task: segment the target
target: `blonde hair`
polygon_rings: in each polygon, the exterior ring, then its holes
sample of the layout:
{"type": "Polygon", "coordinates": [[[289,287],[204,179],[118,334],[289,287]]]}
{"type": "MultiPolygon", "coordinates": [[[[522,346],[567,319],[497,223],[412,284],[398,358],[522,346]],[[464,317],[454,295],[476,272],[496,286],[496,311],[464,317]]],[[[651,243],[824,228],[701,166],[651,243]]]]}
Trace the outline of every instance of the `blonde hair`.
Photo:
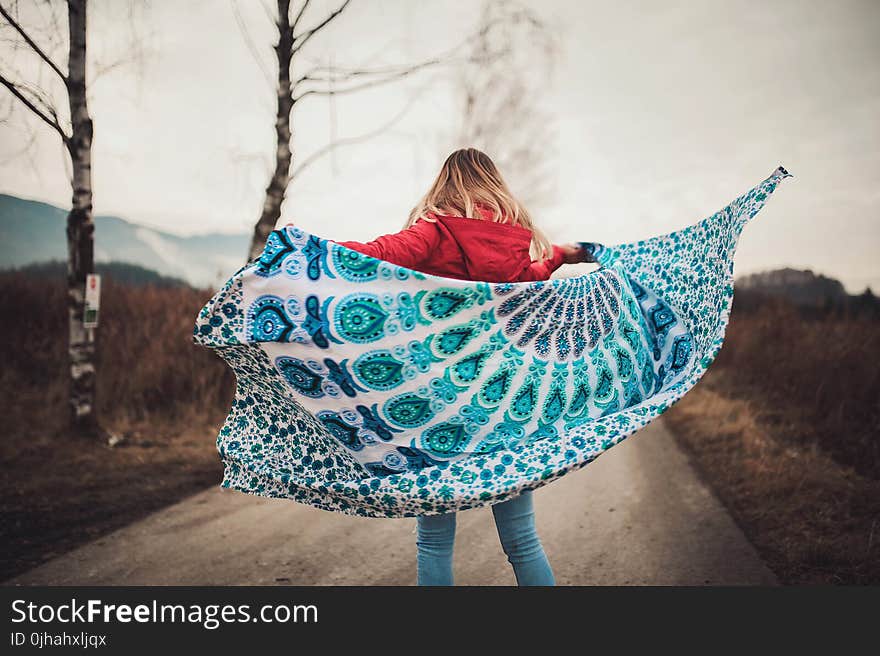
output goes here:
{"type": "Polygon", "coordinates": [[[524,206],[513,196],[494,163],[485,153],[473,148],[455,150],[447,159],[431,188],[412,210],[404,228],[410,227],[419,219],[434,221],[428,214],[461,216],[474,218],[477,205],[492,211],[492,221],[500,222],[506,218],[511,224],[523,227],[532,232],[530,252],[534,259],[548,259],[552,254],[552,245],[545,235],[534,225],[531,216],[524,206]]]}

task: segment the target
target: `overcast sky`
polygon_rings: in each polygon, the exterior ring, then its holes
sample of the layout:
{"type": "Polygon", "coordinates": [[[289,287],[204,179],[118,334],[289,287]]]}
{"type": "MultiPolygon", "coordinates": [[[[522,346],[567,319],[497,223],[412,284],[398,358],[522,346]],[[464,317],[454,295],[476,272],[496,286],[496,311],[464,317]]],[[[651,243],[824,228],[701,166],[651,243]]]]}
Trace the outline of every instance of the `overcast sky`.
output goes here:
{"type": "MultiPolygon", "coordinates": [[[[553,240],[629,241],[676,229],[712,213],[784,164],[796,177],[785,184],[743,236],[735,268],[738,274],[785,266],[808,268],[841,279],[851,292],[880,287],[880,2],[848,0],[604,2],[545,0],[529,4],[547,20],[559,39],[559,61],[548,87],[538,92],[556,137],[546,143],[556,195],[534,212],[553,240]]],[[[259,215],[273,147],[274,93],[240,34],[230,0],[155,1],[136,14],[146,53],[141,63],[117,68],[93,84],[90,108],[95,121],[94,172],[95,210],[176,233],[249,231],[259,215]]],[[[330,238],[364,239],[399,229],[409,209],[432,181],[458,126],[458,109],[447,72],[433,71],[406,82],[339,99],[332,109],[323,98],[310,98],[294,111],[295,151],[303,158],[335,135],[345,137],[371,131],[408,106],[407,114],[383,136],[343,150],[310,168],[290,189],[283,213],[308,230],[330,238]]],[[[309,57],[321,63],[382,65],[414,61],[448,49],[474,28],[479,4],[473,0],[355,0],[348,11],[309,44],[309,57]]],[[[36,139],[24,157],[23,112],[0,124],[0,191],[67,206],[70,192],[57,138],[33,122],[36,139]]],[[[123,51],[132,34],[121,3],[99,0],[93,4],[90,38],[95,59],[123,51]]],[[[273,28],[258,1],[237,0],[243,18],[271,75],[273,28]]],[[[0,43],[0,61],[27,70],[29,64],[0,43]]],[[[338,2],[314,1],[312,21],[338,2]]]]}

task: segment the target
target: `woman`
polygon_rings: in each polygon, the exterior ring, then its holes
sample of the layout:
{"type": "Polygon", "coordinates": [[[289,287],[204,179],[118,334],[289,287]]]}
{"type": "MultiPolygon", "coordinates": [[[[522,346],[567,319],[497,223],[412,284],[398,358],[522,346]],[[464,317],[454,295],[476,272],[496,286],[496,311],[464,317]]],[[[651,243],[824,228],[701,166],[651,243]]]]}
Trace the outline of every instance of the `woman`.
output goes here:
{"type": "MultiPolygon", "coordinates": [[[[586,252],[578,245],[552,245],[534,225],[530,214],[513,196],[491,159],[479,150],[469,148],[453,152],[444,163],[433,185],[412,211],[402,231],[365,243],[346,241],[339,243],[356,251],[418,271],[451,278],[493,282],[545,280],[562,264],[586,261],[586,252]]],[[[514,498],[492,506],[493,513],[501,544],[514,570],[518,585],[554,585],[553,574],[535,529],[532,493],[528,491],[514,498]]],[[[417,557],[419,585],[453,585],[452,563],[456,521],[455,513],[418,517],[417,557]]]]}
{"type": "MultiPolygon", "coordinates": [[[[586,252],[576,245],[553,246],[534,224],[528,211],[514,198],[492,160],[474,147],[455,151],[446,159],[433,185],[410,213],[403,230],[367,243],[344,241],[339,243],[352,249],[411,269],[449,278],[495,282],[545,280],[564,263],[586,262],[586,252]]],[[[528,490],[516,497],[492,506],[498,537],[516,576],[517,585],[554,585],[553,573],[535,529],[535,515],[532,502],[532,491],[528,490]]],[[[419,585],[452,585],[452,556],[455,537],[455,513],[418,517],[417,557],[419,585]]]]}

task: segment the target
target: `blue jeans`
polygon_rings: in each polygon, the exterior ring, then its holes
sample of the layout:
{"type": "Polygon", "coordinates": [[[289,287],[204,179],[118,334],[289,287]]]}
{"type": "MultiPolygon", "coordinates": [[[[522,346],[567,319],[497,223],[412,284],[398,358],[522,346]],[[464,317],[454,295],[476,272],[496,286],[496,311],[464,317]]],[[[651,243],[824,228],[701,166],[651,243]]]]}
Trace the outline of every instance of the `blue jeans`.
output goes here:
{"type": "MultiPolygon", "coordinates": [[[[532,493],[529,489],[521,495],[491,506],[502,547],[514,570],[517,584],[521,586],[551,586],[555,584],[553,574],[535,529],[532,493]]],[[[417,557],[418,573],[418,585],[423,586],[444,586],[453,585],[453,549],[457,515],[453,513],[418,517],[417,557]]]]}

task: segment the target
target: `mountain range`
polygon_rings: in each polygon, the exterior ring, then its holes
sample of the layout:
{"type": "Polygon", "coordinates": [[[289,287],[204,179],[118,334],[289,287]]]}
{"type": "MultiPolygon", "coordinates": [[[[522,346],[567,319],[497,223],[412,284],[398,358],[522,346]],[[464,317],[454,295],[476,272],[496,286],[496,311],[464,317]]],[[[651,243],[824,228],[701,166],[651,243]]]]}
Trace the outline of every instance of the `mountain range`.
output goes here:
{"type": "MultiPolygon", "coordinates": [[[[189,236],[181,236],[135,224],[116,216],[95,216],[95,259],[97,263],[123,262],[151,269],[164,276],[180,278],[196,287],[217,287],[246,262],[250,235],[245,233],[235,234],[213,233],[189,236]]],[[[66,233],[65,235],[67,211],[46,203],[0,194],[0,269],[14,268],[54,260],[67,261],[66,233]]]]}
{"type": "MultiPolygon", "coordinates": [[[[211,233],[184,237],[133,223],[118,216],[95,216],[95,256],[97,270],[111,273],[122,282],[136,283],[173,284],[179,279],[195,287],[216,289],[245,262],[250,235],[211,233]]],[[[67,211],[46,203],[0,194],[0,269],[28,267],[29,275],[62,275],[67,257],[65,231],[67,211]]],[[[798,306],[806,308],[826,308],[867,304],[876,309],[878,300],[869,291],[858,297],[849,295],[838,280],[808,271],[786,268],[739,277],[736,281],[736,290],[750,290],[764,296],[781,297],[798,306]]]]}

